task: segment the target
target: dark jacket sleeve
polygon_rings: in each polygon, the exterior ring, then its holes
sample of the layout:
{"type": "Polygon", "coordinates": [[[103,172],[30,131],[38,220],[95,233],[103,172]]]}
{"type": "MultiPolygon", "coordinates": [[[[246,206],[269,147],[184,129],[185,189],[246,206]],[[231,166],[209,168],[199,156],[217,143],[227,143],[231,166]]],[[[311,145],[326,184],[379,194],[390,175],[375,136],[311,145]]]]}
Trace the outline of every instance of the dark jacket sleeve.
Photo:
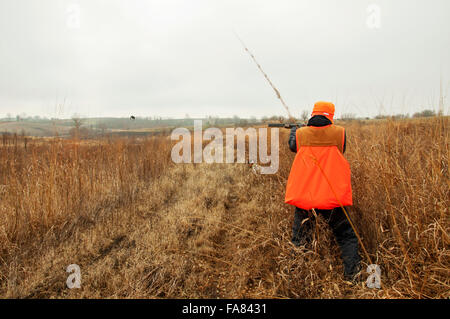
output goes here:
{"type": "Polygon", "coordinates": [[[296,133],[296,131],[298,127],[292,127],[291,132],[290,130],[289,143],[289,147],[291,151],[296,153],[297,151],[296,133]]]}
{"type": "Polygon", "coordinates": [[[344,131],[344,140],[343,149],[343,153],[345,153],[346,149],[346,131],[344,131]]]}

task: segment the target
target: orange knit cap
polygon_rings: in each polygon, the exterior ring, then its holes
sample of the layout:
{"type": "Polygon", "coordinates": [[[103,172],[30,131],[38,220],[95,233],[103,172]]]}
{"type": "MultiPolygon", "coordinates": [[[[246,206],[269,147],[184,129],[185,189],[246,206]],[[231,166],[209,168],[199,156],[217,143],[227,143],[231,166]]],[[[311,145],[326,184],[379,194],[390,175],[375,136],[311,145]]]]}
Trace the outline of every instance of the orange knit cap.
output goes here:
{"type": "Polygon", "coordinates": [[[312,116],[317,115],[323,115],[328,118],[332,123],[333,121],[334,114],[335,110],[335,107],[333,103],[329,102],[319,101],[320,102],[316,102],[313,109],[312,116]]]}

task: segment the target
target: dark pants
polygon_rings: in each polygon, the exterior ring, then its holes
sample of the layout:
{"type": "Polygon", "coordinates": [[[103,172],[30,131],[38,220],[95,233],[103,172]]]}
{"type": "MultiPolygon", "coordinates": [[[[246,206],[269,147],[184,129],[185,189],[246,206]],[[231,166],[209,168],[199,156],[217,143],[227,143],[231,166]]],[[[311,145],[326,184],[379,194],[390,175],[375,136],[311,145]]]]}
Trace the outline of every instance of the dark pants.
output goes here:
{"type": "MultiPolygon", "coordinates": [[[[330,210],[315,210],[317,214],[322,216],[327,221],[333,232],[340,247],[344,266],[344,275],[346,279],[350,279],[359,271],[360,257],[358,253],[358,240],[354,232],[341,207],[330,210]]],[[[315,225],[314,216],[311,212],[299,208],[295,208],[292,241],[294,245],[299,246],[311,242],[313,230],[315,225]]]]}

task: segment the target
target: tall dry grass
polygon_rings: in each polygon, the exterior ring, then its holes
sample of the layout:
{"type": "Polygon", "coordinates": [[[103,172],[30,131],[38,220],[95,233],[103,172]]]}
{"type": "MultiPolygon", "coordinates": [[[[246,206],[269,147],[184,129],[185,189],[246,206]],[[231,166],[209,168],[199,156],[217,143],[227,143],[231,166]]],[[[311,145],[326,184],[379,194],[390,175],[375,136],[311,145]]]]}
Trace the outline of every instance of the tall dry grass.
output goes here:
{"type": "Polygon", "coordinates": [[[450,199],[449,170],[449,129],[448,117],[437,117],[429,120],[407,121],[403,122],[389,121],[383,126],[372,125],[363,127],[355,127],[350,130],[349,151],[348,158],[352,166],[355,205],[354,216],[376,263],[380,264],[383,268],[387,284],[393,286],[404,296],[419,298],[424,297],[448,296],[450,289],[449,216],[450,199]]]}
{"type": "MultiPolygon", "coordinates": [[[[381,266],[384,289],[391,296],[417,298],[448,297],[450,291],[449,212],[450,196],[449,173],[449,129],[448,117],[438,117],[431,119],[401,121],[371,122],[365,125],[360,122],[354,122],[346,126],[348,139],[346,156],[351,165],[354,206],[349,209],[351,217],[354,221],[373,262],[381,266]]],[[[284,165],[280,172],[279,179],[280,183],[287,178],[292,154],[283,154],[287,157],[281,161],[284,165]]],[[[368,261],[361,250],[364,261],[368,261]]]]}
{"type": "Polygon", "coordinates": [[[151,138],[141,141],[134,139],[120,138],[89,141],[54,139],[29,139],[23,137],[3,135],[0,153],[0,278],[3,288],[8,282],[7,274],[12,265],[18,266],[25,260],[32,258],[45,246],[51,246],[72,238],[74,230],[95,223],[108,214],[108,207],[125,207],[132,203],[140,189],[144,187],[153,180],[158,178],[170,163],[170,149],[164,138],[151,138]]]}
{"type": "Polygon", "coordinates": [[[351,164],[354,196],[354,205],[349,211],[373,262],[381,266],[383,289],[368,289],[364,284],[350,285],[343,280],[339,249],[327,224],[318,218],[313,243],[298,250],[289,242],[294,209],[283,204],[285,184],[294,155],[287,148],[287,131],[280,134],[280,169],[276,175],[257,175],[245,164],[170,164],[170,141],[164,137],[139,140],[119,139],[82,142],[55,140],[44,142],[37,140],[29,141],[26,149],[20,140],[3,145],[0,152],[1,216],[0,295],[8,297],[38,297],[183,298],[237,298],[447,298],[450,290],[449,224],[449,144],[448,117],[433,119],[359,123],[346,124],[348,141],[346,156],[351,164]],[[72,263],[80,264],[83,278],[81,289],[67,289],[65,267],[72,263]]]}

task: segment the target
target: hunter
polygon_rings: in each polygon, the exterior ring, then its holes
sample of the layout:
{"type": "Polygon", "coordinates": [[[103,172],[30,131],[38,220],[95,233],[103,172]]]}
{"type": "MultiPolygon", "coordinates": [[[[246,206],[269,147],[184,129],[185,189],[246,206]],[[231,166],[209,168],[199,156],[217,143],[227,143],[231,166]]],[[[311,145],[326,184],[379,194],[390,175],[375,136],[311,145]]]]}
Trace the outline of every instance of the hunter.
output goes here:
{"type": "Polygon", "coordinates": [[[343,155],[346,149],[346,134],[344,128],[333,124],[335,108],[334,104],[330,102],[317,102],[314,106],[312,114],[306,126],[301,128],[295,127],[291,129],[289,140],[289,147],[296,155],[290,173],[287,184],[285,202],[295,207],[292,237],[293,244],[298,247],[311,242],[314,225],[314,215],[320,215],[327,221],[333,232],[340,247],[344,268],[344,276],[346,280],[354,280],[359,270],[361,259],[358,252],[358,240],[344,212],[341,207],[352,205],[351,173],[349,164],[343,155]],[[312,215],[312,209],[316,213],[312,215]]]}

